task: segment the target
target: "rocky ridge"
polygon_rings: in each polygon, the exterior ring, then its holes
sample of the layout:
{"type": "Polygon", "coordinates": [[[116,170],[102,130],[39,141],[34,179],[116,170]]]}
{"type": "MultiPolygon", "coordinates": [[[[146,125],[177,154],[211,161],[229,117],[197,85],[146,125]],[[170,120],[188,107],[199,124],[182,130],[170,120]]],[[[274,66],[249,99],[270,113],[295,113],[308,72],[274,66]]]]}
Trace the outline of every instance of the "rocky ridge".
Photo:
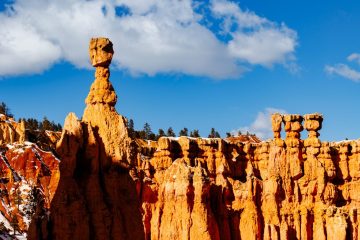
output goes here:
{"type": "Polygon", "coordinates": [[[81,121],[71,112],[66,119],[61,137],[57,144],[57,154],[61,160],[57,180],[47,184],[51,190],[47,218],[37,212],[33,216],[28,232],[28,239],[217,239],[337,239],[359,239],[360,140],[336,142],[322,142],[319,137],[323,116],[317,113],[304,115],[290,114],[274,114],[271,119],[274,137],[267,141],[244,141],[233,139],[180,137],[176,138],[163,137],[147,146],[129,137],[126,119],[115,111],[117,96],[109,80],[110,74],[109,67],[113,53],[112,44],[107,38],[97,38],[90,41],[90,59],[96,69],[95,80],[86,101],[86,108],[81,121]],[[302,140],[301,132],[305,129],[309,135],[302,140]],[[283,127],[286,134],[285,139],[280,136],[283,127]]]}

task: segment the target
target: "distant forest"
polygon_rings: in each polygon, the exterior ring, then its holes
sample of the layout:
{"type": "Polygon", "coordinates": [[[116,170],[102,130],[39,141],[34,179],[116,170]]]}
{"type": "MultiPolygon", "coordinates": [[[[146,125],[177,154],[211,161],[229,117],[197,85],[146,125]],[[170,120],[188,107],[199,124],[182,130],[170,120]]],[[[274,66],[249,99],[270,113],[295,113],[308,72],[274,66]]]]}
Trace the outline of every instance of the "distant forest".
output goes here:
{"type": "MultiPolygon", "coordinates": [[[[130,137],[134,138],[138,138],[148,140],[153,140],[155,141],[164,136],[168,137],[187,136],[196,138],[201,137],[198,129],[195,129],[191,131],[189,131],[189,129],[185,127],[184,128],[180,130],[178,134],[175,133],[172,127],[169,127],[166,131],[162,128],[158,129],[157,133],[153,132],[149,123],[145,123],[142,130],[135,130],[134,127],[134,121],[130,118],[128,121],[128,128],[130,136],[130,137]]],[[[220,134],[215,128],[211,128],[209,134],[206,136],[209,138],[221,138],[220,134]]],[[[237,136],[237,135],[241,135],[243,134],[239,131],[234,134],[234,133],[226,132],[226,137],[237,136]]],[[[250,135],[248,132],[245,134],[250,135]]]]}
{"type": "MultiPolygon", "coordinates": [[[[48,120],[48,119],[45,115],[42,120],[38,120],[34,118],[19,118],[19,122],[24,120],[25,124],[25,128],[29,130],[38,130],[43,131],[47,130],[54,131],[61,131],[62,129],[62,125],[53,121],[48,120]]],[[[11,118],[14,118],[14,116],[11,112],[10,108],[4,102],[0,102],[0,114],[3,114],[11,118]]]]}
{"type": "MultiPolygon", "coordinates": [[[[196,138],[201,137],[198,129],[194,129],[190,131],[185,126],[177,135],[171,126],[165,130],[161,128],[155,133],[153,132],[149,123],[145,123],[142,130],[136,130],[134,127],[134,123],[133,119],[129,119],[127,125],[128,125],[129,133],[131,138],[136,138],[148,140],[157,140],[161,137],[165,136],[168,137],[187,136],[196,138]]],[[[26,129],[36,131],[34,130],[46,131],[44,130],[57,131],[62,131],[62,125],[49,120],[45,115],[42,120],[38,120],[34,118],[19,118],[19,121],[24,121],[26,129]]],[[[10,108],[3,102],[0,102],[0,114],[3,114],[9,117],[14,118],[14,116],[11,112],[10,108]]],[[[207,137],[210,138],[221,138],[220,134],[215,128],[211,128],[207,137]]],[[[226,137],[237,136],[243,134],[239,131],[235,133],[226,132],[226,137]]],[[[248,131],[246,134],[249,135],[248,131]]]]}

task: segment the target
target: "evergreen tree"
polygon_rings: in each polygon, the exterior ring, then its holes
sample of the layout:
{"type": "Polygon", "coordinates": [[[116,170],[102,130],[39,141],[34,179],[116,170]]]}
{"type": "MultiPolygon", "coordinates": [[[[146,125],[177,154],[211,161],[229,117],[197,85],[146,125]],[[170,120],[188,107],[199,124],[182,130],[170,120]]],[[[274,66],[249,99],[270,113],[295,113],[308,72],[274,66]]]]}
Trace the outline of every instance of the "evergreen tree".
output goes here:
{"type": "Polygon", "coordinates": [[[158,128],[158,133],[156,137],[156,139],[159,139],[161,137],[166,136],[165,131],[164,130],[160,128],[159,130],[158,128]]]}
{"type": "Polygon", "coordinates": [[[213,128],[211,128],[210,134],[207,136],[210,138],[214,138],[215,136],[215,129],[213,128]]]}
{"type": "Polygon", "coordinates": [[[149,123],[146,122],[144,125],[143,132],[144,130],[144,139],[150,139],[150,135],[152,134],[151,128],[149,123]]]}
{"type": "Polygon", "coordinates": [[[33,118],[28,118],[30,119],[24,119],[25,123],[25,125],[26,129],[33,130],[38,130],[39,128],[39,124],[37,120],[33,118]]]}
{"type": "Polygon", "coordinates": [[[128,123],[128,128],[129,136],[132,138],[136,137],[135,136],[134,122],[133,119],[130,119],[128,123]]]}
{"type": "Polygon", "coordinates": [[[0,105],[0,114],[3,114],[9,117],[14,117],[10,110],[4,102],[1,102],[0,105]]]}
{"type": "Polygon", "coordinates": [[[154,132],[151,132],[148,137],[148,140],[152,140],[155,141],[157,136],[156,135],[156,134],[152,133],[154,132]]]}
{"type": "Polygon", "coordinates": [[[215,133],[215,138],[221,138],[221,136],[219,132],[217,130],[215,133]]]}
{"type": "Polygon", "coordinates": [[[226,132],[226,136],[229,137],[233,136],[232,135],[230,132],[226,132]]]}
{"type": "Polygon", "coordinates": [[[220,134],[214,129],[216,128],[211,128],[210,134],[207,136],[210,138],[220,138],[220,134]]]}
{"type": "Polygon", "coordinates": [[[169,127],[167,131],[167,136],[170,137],[175,137],[176,136],[174,131],[173,131],[172,127],[169,127]]]}
{"type": "Polygon", "coordinates": [[[48,130],[52,130],[52,126],[51,122],[46,118],[48,117],[44,117],[42,123],[41,122],[41,126],[40,130],[44,130],[42,131],[48,130]]]}
{"type": "Polygon", "coordinates": [[[192,137],[196,138],[200,137],[199,130],[196,129],[190,132],[190,137],[192,137]]]}
{"type": "Polygon", "coordinates": [[[57,131],[62,131],[62,126],[59,122],[57,125],[57,131]]]}
{"type": "Polygon", "coordinates": [[[184,128],[181,130],[180,129],[179,136],[188,136],[188,130],[186,127],[184,128]]]}
{"type": "Polygon", "coordinates": [[[57,130],[56,127],[57,129],[57,124],[53,121],[51,121],[51,125],[49,130],[53,131],[57,131],[57,130]]]}
{"type": "Polygon", "coordinates": [[[145,139],[146,139],[146,134],[144,130],[139,130],[141,131],[136,131],[136,132],[135,136],[136,134],[136,138],[145,139]]]}

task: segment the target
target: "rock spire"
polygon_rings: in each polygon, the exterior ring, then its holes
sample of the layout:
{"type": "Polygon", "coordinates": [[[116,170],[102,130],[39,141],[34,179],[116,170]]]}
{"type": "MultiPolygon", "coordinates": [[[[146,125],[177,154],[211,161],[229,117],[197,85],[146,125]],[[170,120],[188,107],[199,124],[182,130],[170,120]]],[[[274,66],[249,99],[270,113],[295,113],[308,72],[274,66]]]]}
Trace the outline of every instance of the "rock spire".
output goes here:
{"type": "Polygon", "coordinates": [[[86,108],[83,115],[83,121],[89,123],[92,127],[96,128],[98,132],[105,150],[103,156],[100,156],[102,165],[104,167],[109,167],[110,163],[115,163],[123,167],[127,168],[132,164],[134,157],[131,152],[131,140],[128,135],[126,124],[126,119],[116,112],[115,107],[117,100],[117,96],[113,87],[109,80],[110,74],[109,66],[111,62],[114,53],[111,40],[104,38],[92,38],[89,45],[89,51],[91,63],[96,69],[95,76],[95,80],[92,85],[89,93],[86,99],[86,108]]]}

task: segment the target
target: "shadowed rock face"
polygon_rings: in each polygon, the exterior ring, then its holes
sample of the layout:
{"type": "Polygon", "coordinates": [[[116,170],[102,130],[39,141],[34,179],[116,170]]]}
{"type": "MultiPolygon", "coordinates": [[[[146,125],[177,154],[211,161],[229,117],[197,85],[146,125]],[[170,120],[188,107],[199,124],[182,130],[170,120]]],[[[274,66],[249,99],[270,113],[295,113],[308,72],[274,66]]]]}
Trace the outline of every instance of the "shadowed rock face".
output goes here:
{"type": "Polygon", "coordinates": [[[161,138],[156,142],[137,144],[129,138],[126,121],[114,108],[117,98],[109,79],[109,66],[113,53],[111,42],[107,38],[91,39],[90,48],[91,63],[96,67],[95,80],[86,99],[87,105],[81,121],[72,113],[66,118],[62,136],[57,145],[57,154],[61,157],[60,178],[52,201],[48,218],[40,218],[35,214],[29,230],[29,239],[226,239],[244,240],[255,239],[359,239],[360,175],[360,141],[321,142],[319,138],[323,117],[316,113],[303,116],[294,114],[272,116],[274,138],[264,142],[200,138],[161,138]],[[308,137],[304,140],[299,137],[304,128],[308,131],[308,137]],[[280,138],[282,126],[286,133],[285,139],[280,138]]]}

